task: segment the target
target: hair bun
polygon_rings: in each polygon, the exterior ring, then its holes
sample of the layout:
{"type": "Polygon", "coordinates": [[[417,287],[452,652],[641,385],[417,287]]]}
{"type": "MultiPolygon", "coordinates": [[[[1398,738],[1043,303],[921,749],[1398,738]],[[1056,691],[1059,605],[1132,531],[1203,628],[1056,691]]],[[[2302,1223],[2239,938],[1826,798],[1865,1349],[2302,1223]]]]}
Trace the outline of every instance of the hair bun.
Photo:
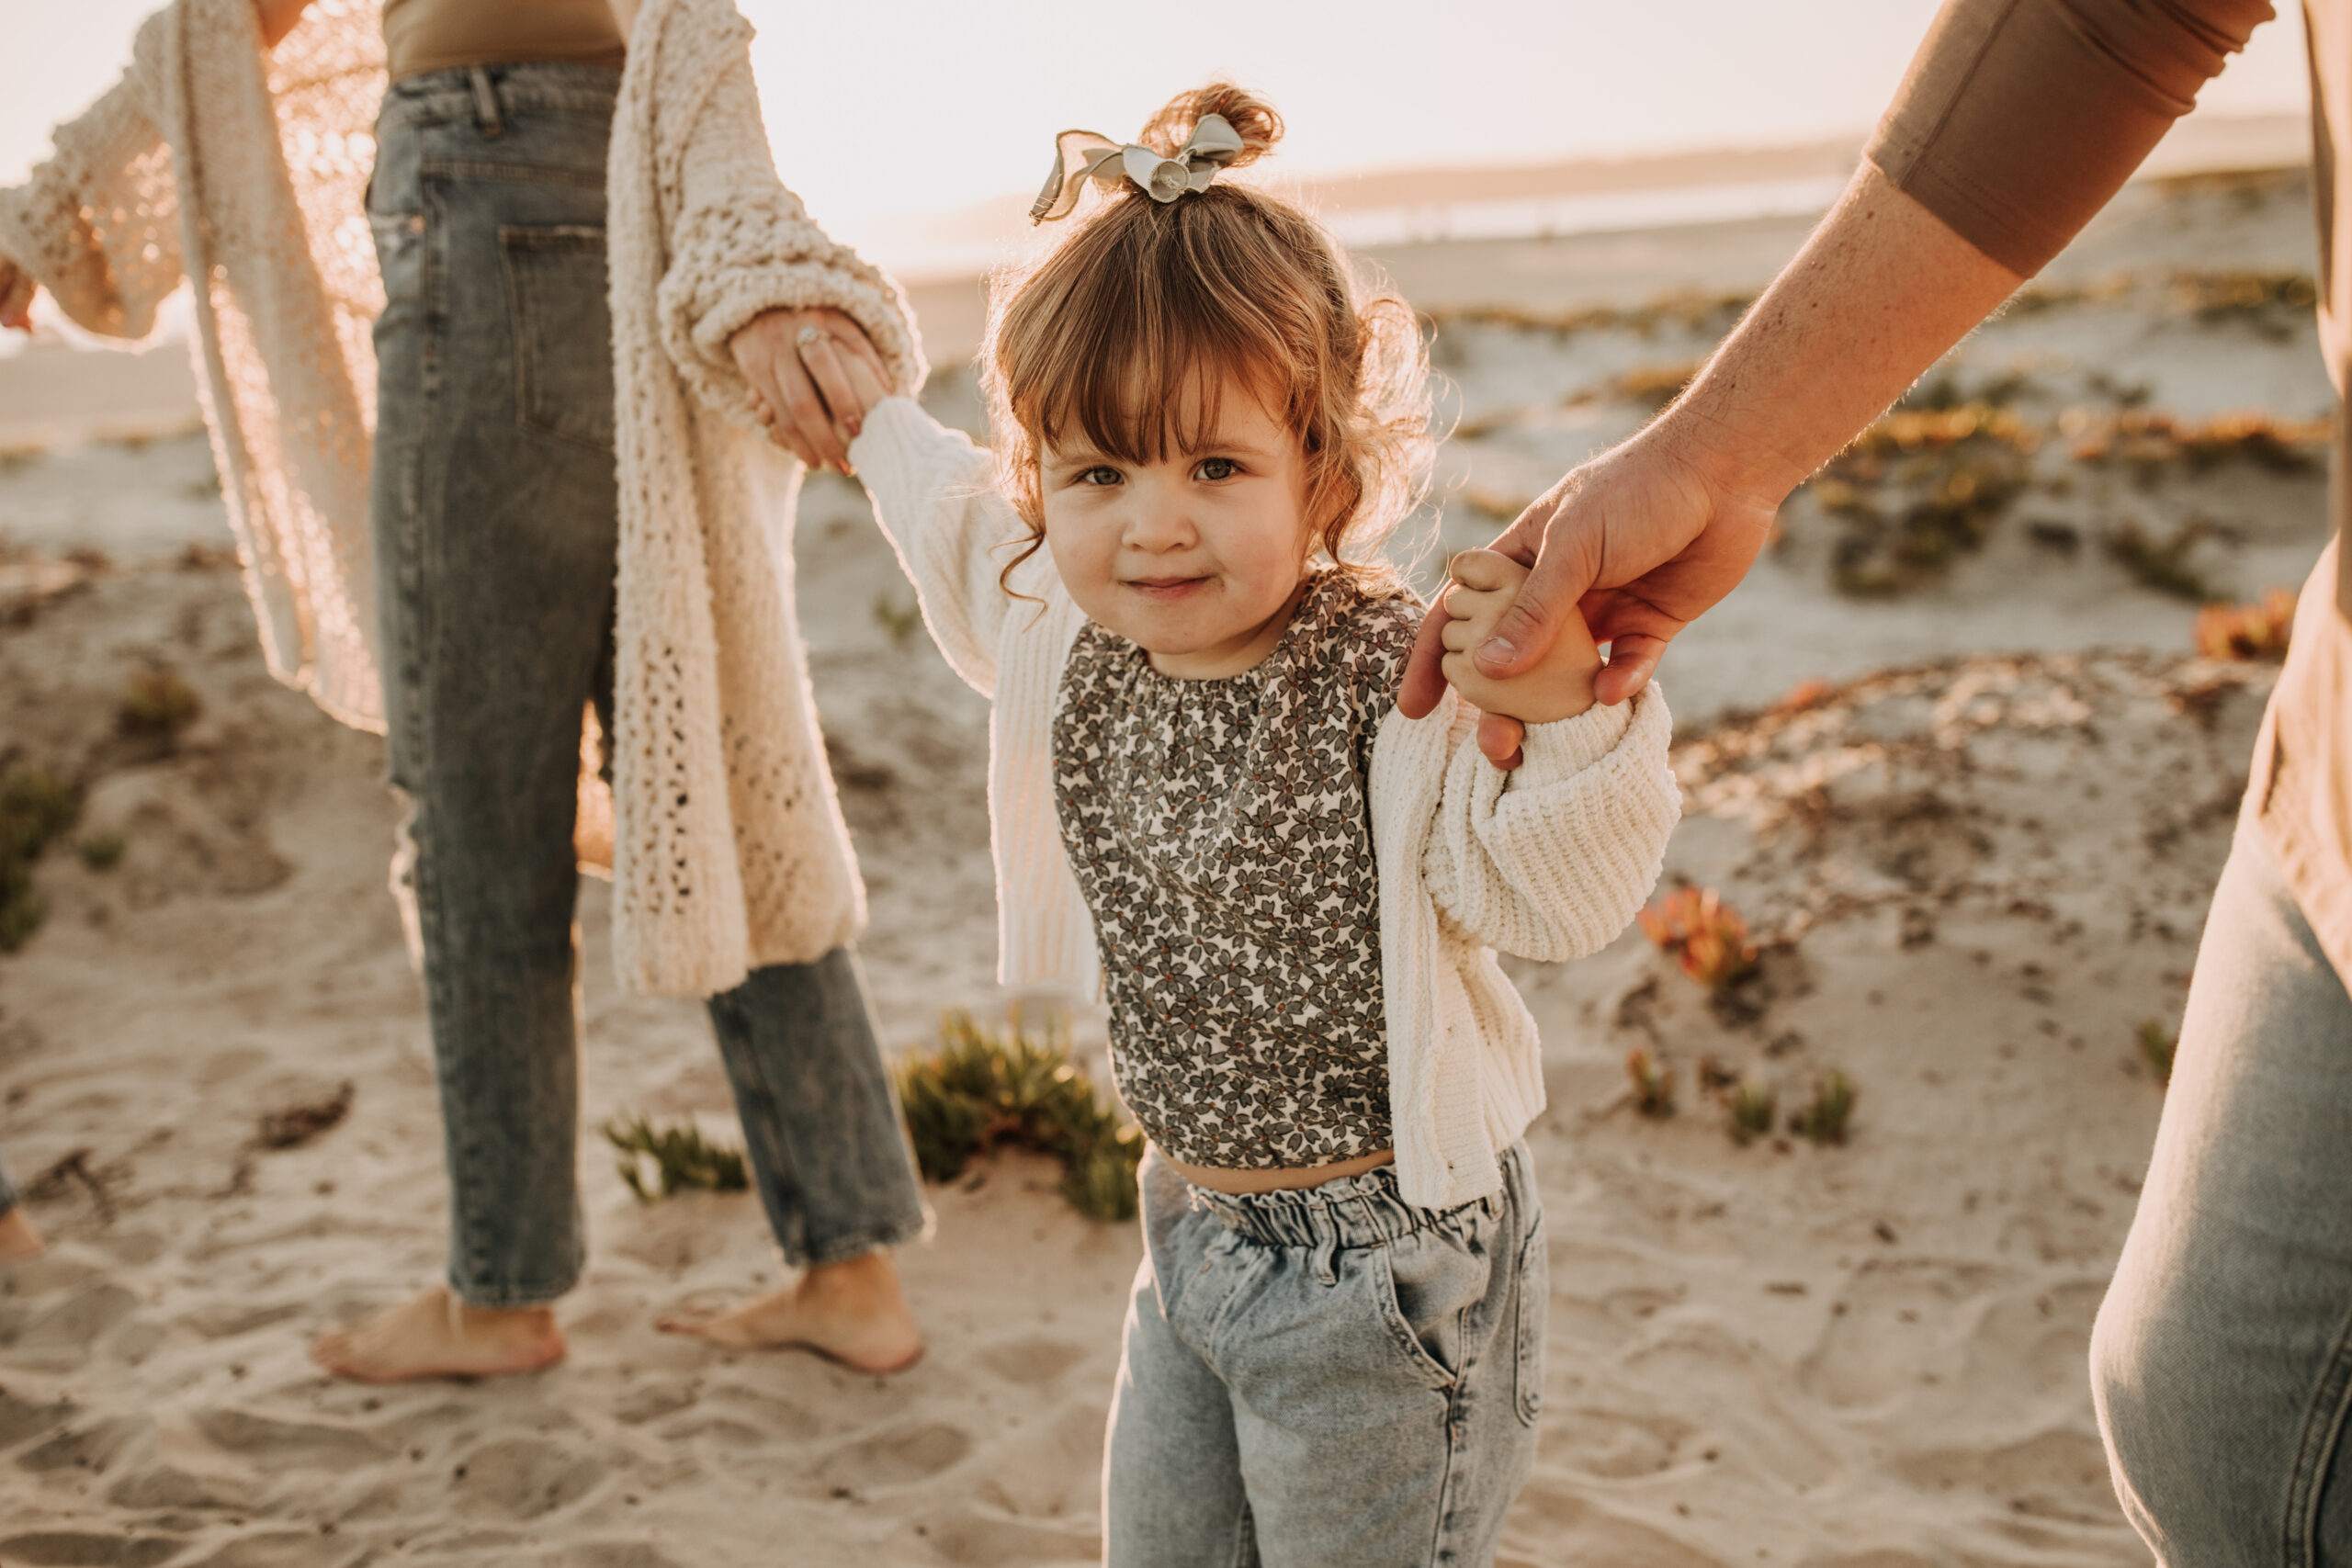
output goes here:
{"type": "Polygon", "coordinates": [[[1139,142],[1170,156],[1184,144],[1199,122],[1210,114],[1223,117],[1244,141],[1244,150],[1231,160],[1228,167],[1243,166],[1269,153],[1283,133],[1283,121],[1272,107],[1257,96],[1231,83],[1220,80],[1174,97],[1153,116],[1138,136],[1139,142]]]}

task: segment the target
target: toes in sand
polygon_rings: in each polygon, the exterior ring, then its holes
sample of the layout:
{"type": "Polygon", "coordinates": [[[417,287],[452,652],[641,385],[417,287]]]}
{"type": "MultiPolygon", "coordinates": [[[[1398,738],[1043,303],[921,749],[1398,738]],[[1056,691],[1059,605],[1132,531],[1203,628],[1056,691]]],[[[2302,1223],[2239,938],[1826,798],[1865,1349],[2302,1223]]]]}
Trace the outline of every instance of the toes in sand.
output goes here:
{"type": "Polygon", "coordinates": [[[919,1327],[886,1260],[875,1264],[864,1258],[812,1269],[795,1283],[729,1309],[678,1308],[657,1319],[661,1331],[698,1338],[729,1349],[801,1348],[862,1371],[885,1374],[904,1370],[920,1359],[922,1347],[919,1327]]]}
{"type": "Polygon", "coordinates": [[[493,1376],[538,1371],[564,1359],[567,1345],[548,1308],[488,1309],[465,1306],[446,1287],[434,1287],[353,1328],[322,1333],[311,1345],[311,1359],[332,1374],[365,1382],[395,1382],[442,1378],[493,1376]]]}

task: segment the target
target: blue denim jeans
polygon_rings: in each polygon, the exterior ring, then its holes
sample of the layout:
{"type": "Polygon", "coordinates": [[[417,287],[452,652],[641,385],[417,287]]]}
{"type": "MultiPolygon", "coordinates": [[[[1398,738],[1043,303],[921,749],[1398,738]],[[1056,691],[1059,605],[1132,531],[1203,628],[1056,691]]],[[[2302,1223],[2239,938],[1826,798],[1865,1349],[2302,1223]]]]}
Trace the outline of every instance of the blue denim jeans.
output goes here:
{"type": "Polygon", "coordinates": [[[1145,1256],[1131,1299],[1105,1455],[1103,1515],[1108,1568],[1399,1568],[1489,1563],[1505,1514],[1531,1470],[1542,1398],[1547,1270],[1541,1207],[1523,1144],[1506,1153],[1502,1192],[1448,1211],[1414,1209],[1398,1197],[1393,1167],[1299,1190],[1237,1198],[1194,1189],[1151,1152],[1141,1171],[1145,1256]]]}
{"type": "MultiPolygon", "coordinates": [[[[617,529],[612,356],[605,254],[605,165],[617,74],[591,66],[531,64],[424,73],[387,89],[368,208],[388,300],[376,328],[379,410],[372,499],[392,780],[412,800],[413,890],[442,1101],[452,1206],[450,1283],[469,1303],[502,1307],[548,1302],[576,1283],[584,1254],[577,1198],[576,787],[585,705],[609,710],[617,529]]],[[[814,964],[767,967],[709,1004],[763,1201],[786,1258],[796,1264],[837,1260],[920,1235],[927,1218],[853,958],[839,951],[814,964]]]]}
{"type": "Polygon", "coordinates": [[[2165,1568],[2346,1568],[2352,1559],[2352,1002],[2303,918],[2256,824],[2242,824],[2210,909],[2152,1162],[2116,1276],[2099,1314],[2090,1348],[2093,1391],[2118,1492],[2127,1514],[2165,1568]]]}

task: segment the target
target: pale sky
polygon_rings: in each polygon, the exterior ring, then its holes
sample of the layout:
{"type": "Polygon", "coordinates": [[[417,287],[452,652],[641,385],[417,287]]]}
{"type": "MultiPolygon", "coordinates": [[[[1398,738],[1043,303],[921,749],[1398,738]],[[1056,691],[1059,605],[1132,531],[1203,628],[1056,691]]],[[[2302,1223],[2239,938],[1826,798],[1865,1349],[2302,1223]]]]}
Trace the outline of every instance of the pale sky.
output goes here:
{"type": "MultiPolygon", "coordinates": [[[[1932,0],[1271,0],[1210,7],[1038,0],[741,0],[760,31],[754,57],[780,168],[820,220],[850,243],[886,217],[955,209],[1011,193],[1032,194],[1050,161],[1053,133],[1076,125],[1125,139],[1167,96],[1221,73],[1267,94],[1290,124],[1278,165],[1302,176],[1419,164],[1540,162],[1583,155],[1794,142],[1865,129],[1877,118],[1936,7],[1932,0]]],[[[0,51],[0,183],[14,183],[41,154],[49,124],[74,112],[116,76],[148,0],[0,0],[9,46],[0,51]]],[[[2207,93],[2201,108],[2221,115],[2301,110],[2306,91],[2297,6],[2285,12],[2207,93]]]]}

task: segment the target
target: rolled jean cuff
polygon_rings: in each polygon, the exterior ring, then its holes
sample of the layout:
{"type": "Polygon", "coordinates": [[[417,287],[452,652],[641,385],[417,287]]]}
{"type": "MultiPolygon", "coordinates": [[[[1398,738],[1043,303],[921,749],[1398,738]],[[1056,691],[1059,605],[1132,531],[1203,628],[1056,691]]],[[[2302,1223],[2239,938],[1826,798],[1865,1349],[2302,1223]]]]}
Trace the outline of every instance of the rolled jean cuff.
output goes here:
{"type": "Polygon", "coordinates": [[[797,1269],[842,1263],[871,1253],[929,1239],[933,1230],[933,1218],[927,1209],[910,1219],[867,1231],[832,1238],[820,1245],[808,1245],[805,1248],[783,1247],[786,1263],[797,1269]],[[805,1251],[806,1256],[793,1257],[795,1250],[805,1251]]]}
{"type": "Polygon", "coordinates": [[[578,1270],[560,1281],[546,1283],[487,1283],[465,1280],[454,1266],[447,1274],[447,1286],[465,1306],[484,1310],[517,1310],[551,1305],[577,1287],[581,1276],[578,1270]]]}

